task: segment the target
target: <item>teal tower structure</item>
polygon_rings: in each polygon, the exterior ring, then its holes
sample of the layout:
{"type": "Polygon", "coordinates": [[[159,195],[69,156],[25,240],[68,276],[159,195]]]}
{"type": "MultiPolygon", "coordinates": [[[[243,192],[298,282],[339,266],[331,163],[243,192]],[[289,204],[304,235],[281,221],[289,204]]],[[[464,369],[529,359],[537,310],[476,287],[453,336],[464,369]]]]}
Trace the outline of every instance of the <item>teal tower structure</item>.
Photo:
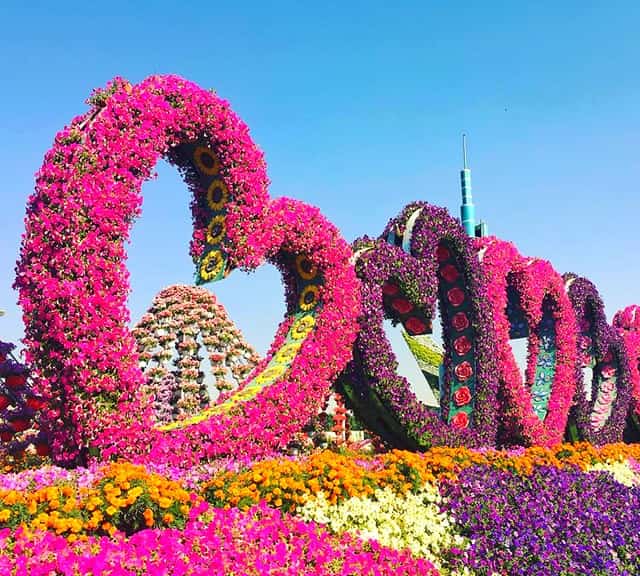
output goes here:
{"type": "Polygon", "coordinates": [[[475,212],[475,208],[472,197],[471,172],[468,167],[467,160],[466,134],[463,134],[463,168],[460,173],[462,194],[461,217],[462,224],[467,234],[472,237],[476,235],[475,212]]]}

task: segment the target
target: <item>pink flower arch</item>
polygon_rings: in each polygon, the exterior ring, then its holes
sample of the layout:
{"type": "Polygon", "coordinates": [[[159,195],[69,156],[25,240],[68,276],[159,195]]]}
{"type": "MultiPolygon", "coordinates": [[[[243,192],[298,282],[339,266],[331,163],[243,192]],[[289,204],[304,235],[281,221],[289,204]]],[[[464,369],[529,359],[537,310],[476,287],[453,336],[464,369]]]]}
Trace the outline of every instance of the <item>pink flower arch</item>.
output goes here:
{"type": "Polygon", "coordinates": [[[26,326],[25,342],[40,392],[48,401],[42,421],[51,438],[54,460],[69,465],[85,462],[92,453],[143,458],[160,458],[180,465],[221,454],[263,454],[285,445],[292,434],[320,408],[334,378],[348,362],[356,334],[360,297],[347,243],[316,208],[285,198],[270,200],[264,157],[250,137],[248,128],[219,96],[177,76],[153,76],[134,86],[119,77],[89,99],[90,109],[58,134],[37,175],[36,187],[28,202],[26,224],[15,282],[26,326]],[[282,271],[286,287],[287,313],[267,357],[236,392],[220,399],[217,407],[171,429],[152,428],[149,406],[141,406],[138,392],[143,382],[126,304],[129,287],[125,248],[132,223],[141,211],[141,188],[161,156],[178,166],[193,194],[191,203],[194,225],[191,249],[200,282],[221,279],[234,267],[252,269],[268,260],[282,271]]]}

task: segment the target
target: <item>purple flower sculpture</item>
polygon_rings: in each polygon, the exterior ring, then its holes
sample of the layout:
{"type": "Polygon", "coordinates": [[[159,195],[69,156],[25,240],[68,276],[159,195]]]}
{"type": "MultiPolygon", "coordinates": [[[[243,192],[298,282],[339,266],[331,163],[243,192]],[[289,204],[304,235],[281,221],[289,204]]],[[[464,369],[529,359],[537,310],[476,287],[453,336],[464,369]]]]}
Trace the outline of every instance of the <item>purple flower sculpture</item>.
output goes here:
{"type": "Polygon", "coordinates": [[[631,376],[627,351],[622,338],[607,322],[603,302],[594,284],[587,279],[570,273],[563,275],[565,286],[575,312],[578,329],[578,354],[576,368],[576,388],[574,402],[571,412],[568,434],[574,440],[583,439],[595,444],[602,444],[622,441],[623,433],[631,399],[631,376]],[[593,371],[592,383],[584,382],[583,367],[591,367],[593,371]]]}
{"type": "Polygon", "coordinates": [[[498,406],[497,392],[498,378],[493,345],[492,322],[486,297],[486,289],[469,241],[459,222],[442,209],[420,201],[407,206],[398,217],[390,221],[381,237],[376,240],[361,238],[354,243],[357,276],[362,280],[363,312],[354,352],[354,359],[342,375],[340,386],[361,418],[391,444],[412,449],[426,449],[434,445],[494,445],[496,437],[498,406]],[[428,407],[415,396],[407,380],[396,373],[397,362],[382,325],[386,317],[401,324],[410,335],[428,333],[436,304],[440,307],[445,347],[444,376],[439,411],[428,407]]]}

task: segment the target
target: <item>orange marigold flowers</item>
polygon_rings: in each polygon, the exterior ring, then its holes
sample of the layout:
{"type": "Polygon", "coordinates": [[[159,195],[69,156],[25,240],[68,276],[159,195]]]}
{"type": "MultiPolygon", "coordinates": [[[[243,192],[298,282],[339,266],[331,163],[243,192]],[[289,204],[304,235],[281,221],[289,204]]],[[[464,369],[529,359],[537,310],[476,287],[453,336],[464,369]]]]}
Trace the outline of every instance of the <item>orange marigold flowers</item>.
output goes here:
{"type": "Polygon", "coordinates": [[[143,513],[144,520],[147,527],[152,527],[154,523],[154,515],[152,510],[148,508],[146,508],[143,513]]]}

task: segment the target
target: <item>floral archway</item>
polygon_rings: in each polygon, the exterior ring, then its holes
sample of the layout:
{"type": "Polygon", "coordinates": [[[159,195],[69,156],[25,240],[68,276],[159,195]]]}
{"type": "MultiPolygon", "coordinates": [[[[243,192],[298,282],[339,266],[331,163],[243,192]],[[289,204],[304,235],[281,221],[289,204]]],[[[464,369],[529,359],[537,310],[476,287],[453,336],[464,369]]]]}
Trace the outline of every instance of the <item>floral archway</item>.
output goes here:
{"type": "Polygon", "coordinates": [[[248,128],[219,96],[177,76],[153,76],[136,85],[118,78],[89,98],[90,109],[59,133],[37,176],[36,187],[28,202],[26,224],[15,281],[26,326],[27,359],[33,367],[40,393],[48,400],[41,421],[51,437],[54,460],[69,465],[85,462],[92,453],[158,458],[181,465],[201,458],[230,453],[261,454],[280,446],[321,406],[333,380],[350,358],[359,307],[359,289],[350,261],[350,247],[316,208],[285,198],[269,199],[264,157],[250,138],[248,128]],[[287,312],[266,358],[237,392],[222,396],[215,408],[169,429],[153,428],[150,407],[143,405],[140,388],[144,383],[126,304],[129,287],[124,245],[141,207],[141,188],[161,156],[178,167],[191,191],[194,228],[190,251],[197,267],[199,282],[223,279],[234,266],[249,270],[269,261],[281,270],[286,288],[287,312]]]}

